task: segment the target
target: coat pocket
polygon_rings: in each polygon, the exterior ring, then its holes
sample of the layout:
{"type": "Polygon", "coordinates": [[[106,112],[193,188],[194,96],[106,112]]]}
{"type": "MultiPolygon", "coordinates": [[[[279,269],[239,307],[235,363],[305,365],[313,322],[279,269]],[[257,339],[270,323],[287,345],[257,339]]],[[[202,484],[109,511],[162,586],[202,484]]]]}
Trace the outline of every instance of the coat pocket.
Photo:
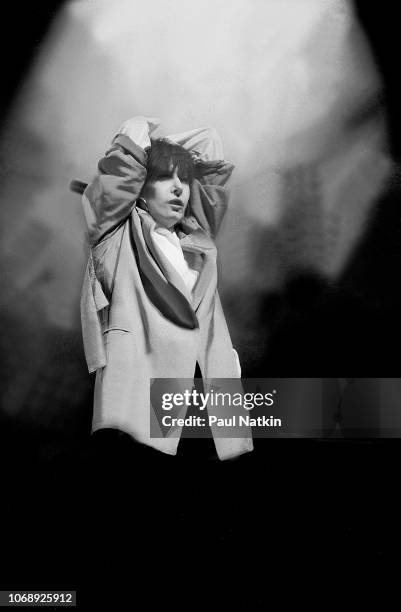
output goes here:
{"type": "Polygon", "coordinates": [[[132,330],[124,327],[118,326],[110,326],[112,327],[107,327],[103,332],[104,335],[110,332],[114,331],[118,331],[130,333],[134,333],[132,330]]]}
{"type": "Polygon", "coordinates": [[[103,332],[103,339],[107,360],[109,374],[113,377],[116,376],[117,381],[122,371],[128,376],[130,371],[135,366],[137,350],[136,343],[136,338],[133,331],[123,326],[114,325],[105,328],[103,332]]]}

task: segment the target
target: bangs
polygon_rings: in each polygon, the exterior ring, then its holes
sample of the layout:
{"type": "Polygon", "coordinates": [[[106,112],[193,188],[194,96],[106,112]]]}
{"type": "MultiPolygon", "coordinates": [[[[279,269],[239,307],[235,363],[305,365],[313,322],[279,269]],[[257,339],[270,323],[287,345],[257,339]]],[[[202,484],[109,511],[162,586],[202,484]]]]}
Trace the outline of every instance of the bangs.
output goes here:
{"type": "Polygon", "coordinates": [[[181,146],[163,138],[159,138],[151,141],[151,146],[148,152],[147,173],[147,181],[153,182],[172,175],[175,169],[181,181],[192,183],[194,176],[194,164],[190,153],[181,146]]]}

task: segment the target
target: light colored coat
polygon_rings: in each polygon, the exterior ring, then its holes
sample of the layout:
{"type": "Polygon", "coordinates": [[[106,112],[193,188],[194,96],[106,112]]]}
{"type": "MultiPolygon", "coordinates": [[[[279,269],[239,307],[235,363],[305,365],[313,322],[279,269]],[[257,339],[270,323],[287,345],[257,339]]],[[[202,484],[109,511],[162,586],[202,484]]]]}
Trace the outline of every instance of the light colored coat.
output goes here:
{"type": "MultiPolygon", "coordinates": [[[[191,187],[190,206],[193,214],[178,233],[183,251],[191,251],[201,256],[202,266],[192,296],[188,291],[182,278],[162,252],[154,239],[155,221],[148,213],[136,207],[135,203],[146,178],[146,153],[127,136],[120,133],[114,140],[111,148],[99,163],[99,172],[83,195],[83,205],[88,227],[91,252],[82,292],[81,310],[84,345],[89,371],[96,371],[94,402],[93,430],[108,427],[118,428],[132,435],[136,440],[169,454],[176,454],[179,437],[150,437],[150,420],[153,413],[150,404],[150,383],[152,378],[193,378],[197,361],[204,378],[238,378],[238,367],[217,290],[216,248],[213,240],[227,207],[228,193],[216,175],[207,177],[208,182],[195,180],[191,187]]],[[[217,453],[221,460],[252,450],[251,429],[246,431],[247,438],[218,438],[212,427],[217,453]]],[[[198,153],[210,146],[210,131],[197,130],[183,143],[189,148],[195,140],[198,153]]]]}

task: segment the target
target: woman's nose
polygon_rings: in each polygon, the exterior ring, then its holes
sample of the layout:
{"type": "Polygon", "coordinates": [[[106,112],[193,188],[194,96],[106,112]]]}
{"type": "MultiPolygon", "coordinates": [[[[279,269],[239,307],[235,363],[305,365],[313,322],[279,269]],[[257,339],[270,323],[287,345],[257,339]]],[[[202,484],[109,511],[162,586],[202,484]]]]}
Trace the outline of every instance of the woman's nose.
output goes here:
{"type": "Polygon", "coordinates": [[[179,175],[174,175],[174,181],[173,185],[174,193],[178,194],[179,195],[181,194],[183,189],[182,184],[178,176],[179,175]]]}

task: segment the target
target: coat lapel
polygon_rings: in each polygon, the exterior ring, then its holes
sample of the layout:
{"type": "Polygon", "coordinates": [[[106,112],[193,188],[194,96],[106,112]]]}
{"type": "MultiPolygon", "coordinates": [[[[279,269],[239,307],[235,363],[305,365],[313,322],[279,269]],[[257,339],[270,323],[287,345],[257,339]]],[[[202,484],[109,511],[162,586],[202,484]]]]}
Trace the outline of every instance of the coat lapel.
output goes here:
{"type": "Polygon", "coordinates": [[[199,326],[196,315],[189,301],[177,286],[168,279],[163,265],[164,261],[160,260],[150,235],[154,221],[147,213],[134,209],[132,213],[132,220],[131,227],[138,256],[138,262],[144,286],[150,298],[165,316],[182,327],[193,329],[199,326]]]}
{"type": "Polygon", "coordinates": [[[161,299],[168,302],[169,311],[174,310],[179,320],[188,322],[195,320],[198,327],[198,319],[209,311],[217,285],[216,254],[216,248],[213,241],[197,222],[190,234],[179,232],[181,246],[184,251],[191,251],[201,255],[203,264],[191,298],[182,277],[162,252],[153,238],[156,224],[153,218],[147,212],[134,208],[132,225],[138,250],[141,270],[147,277],[156,290],[161,299]]]}
{"type": "Polygon", "coordinates": [[[216,255],[216,248],[213,242],[206,233],[201,228],[189,234],[184,236],[180,240],[183,251],[190,251],[198,253],[202,255],[203,265],[193,292],[192,305],[199,318],[207,310],[211,300],[206,298],[214,294],[217,286],[216,255]]]}

